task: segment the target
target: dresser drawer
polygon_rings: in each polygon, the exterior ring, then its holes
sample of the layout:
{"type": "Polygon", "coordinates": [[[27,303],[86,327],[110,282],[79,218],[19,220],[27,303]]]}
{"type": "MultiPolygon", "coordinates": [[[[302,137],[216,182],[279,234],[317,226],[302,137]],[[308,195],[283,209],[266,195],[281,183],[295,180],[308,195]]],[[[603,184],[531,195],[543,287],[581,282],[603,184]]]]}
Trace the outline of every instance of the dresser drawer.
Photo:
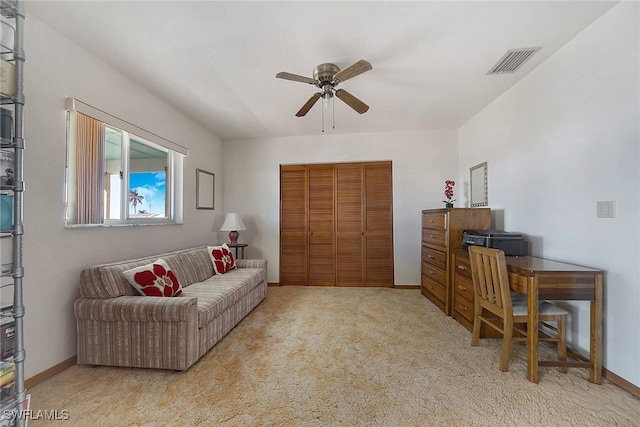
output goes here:
{"type": "Polygon", "coordinates": [[[423,274],[422,277],[422,287],[430,294],[443,304],[445,304],[446,296],[445,286],[437,282],[427,276],[423,274]]]}
{"type": "Polygon", "coordinates": [[[454,311],[468,321],[473,323],[473,303],[465,298],[459,297],[457,294],[454,300],[454,311]]]}
{"type": "Polygon", "coordinates": [[[432,249],[422,245],[422,261],[429,263],[438,267],[442,269],[446,269],[446,254],[438,250],[432,249]]]}
{"type": "Polygon", "coordinates": [[[471,280],[472,279],[472,275],[469,258],[464,256],[460,256],[456,253],[455,259],[454,270],[456,274],[459,274],[471,280]]]}
{"type": "Polygon", "coordinates": [[[442,229],[447,229],[446,218],[446,213],[426,213],[422,215],[423,223],[423,227],[427,228],[442,229]]]}
{"type": "Polygon", "coordinates": [[[472,281],[464,277],[459,274],[457,274],[455,278],[455,283],[454,288],[455,298],[462,297],[472,302],[474,298],[474,290],[472,281]]]}
{"type": "Polygon", "coordinates": [[[432,279],[445,287],[446,281],[446,272],[443,270],[433,265],[423,262],[422,265],[422,274],[432,279]]]}
{"type": "Polygon", "coordinates": [[[444,230],[433,229],[423,228],[422,233],[422,239],[423,245],[434,248],[439,249],[446,250],[446,231],[444,230]]]}

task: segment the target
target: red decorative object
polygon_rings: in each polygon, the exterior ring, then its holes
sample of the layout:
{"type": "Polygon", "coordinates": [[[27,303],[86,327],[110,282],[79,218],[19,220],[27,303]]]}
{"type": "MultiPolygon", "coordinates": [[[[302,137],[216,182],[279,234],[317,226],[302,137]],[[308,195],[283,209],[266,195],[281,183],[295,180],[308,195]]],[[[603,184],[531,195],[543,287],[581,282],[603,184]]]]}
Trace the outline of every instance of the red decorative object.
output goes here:
{"type": "Polygon", "coordinates": [[[447,200],[442,202],[446,203],[446,207],[453,207],[453,203],[452,202],[456,200],[454,198],[453,200],[454,193],[453,188],[455,185],[455,181],[451,180],[446,180],[445,183],[445,189],[444,194],[447,199],[447,200]]]}
{"type": "Polygon", "coordinates": [[[166,262],[159,258],[156,262],[129,270],[122,272],[129,282],[142,296],[170,297],[179,296],[182,292],[182,288],[177,278],[166,262]]]}
{"type": "Polygon", "coordinates": [[[225,243],[221,246],[208,247],[208,252],[213,264],[214,269],[217,274],[223,274],[237,268],[233,255],[229,248],[225,243]]]}

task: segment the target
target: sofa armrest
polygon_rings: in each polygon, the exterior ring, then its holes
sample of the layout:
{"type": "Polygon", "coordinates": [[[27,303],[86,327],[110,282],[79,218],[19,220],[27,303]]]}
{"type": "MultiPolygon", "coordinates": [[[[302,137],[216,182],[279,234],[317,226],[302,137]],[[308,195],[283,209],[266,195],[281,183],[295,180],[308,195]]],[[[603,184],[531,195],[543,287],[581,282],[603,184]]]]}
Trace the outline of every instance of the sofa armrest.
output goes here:
{"type": "Polygon", "coordinates": [[[239,259],[235,261],[238,268],[260,268],[266,270],[267,266],[267,260],[261,259],[239,259]]]}
{"type": "Polygon", "coordinates": [[[197,298],[189,297],[175,297],[169,298],[137,296],[121,296],[116,298],[98,299],[92,299],[80,298],[74,302],[74,313],[77,320],[152,322],[164,321],[169,322],[182,322],[187,321],[191,318],[197,318],[197,298]]]}

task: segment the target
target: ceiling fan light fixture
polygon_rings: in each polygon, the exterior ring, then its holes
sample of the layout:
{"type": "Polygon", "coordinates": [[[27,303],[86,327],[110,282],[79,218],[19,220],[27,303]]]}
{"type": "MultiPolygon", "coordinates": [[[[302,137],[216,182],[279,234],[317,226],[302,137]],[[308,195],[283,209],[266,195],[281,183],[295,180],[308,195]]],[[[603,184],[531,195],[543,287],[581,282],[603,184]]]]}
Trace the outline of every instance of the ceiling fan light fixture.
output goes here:
{"type": "Polygon", "coordinates": [[[322,89],[321,97],[325,100],[327,100],[333,97],[334,93],[334,91],[333,86],[329,84],[324,84],[326,85],[323,85],[321,89],[322,89]]]}
{"type": "MultiPolygon", "coordinates": [[[[304,117],[319,98],[323,98],[322,107],[322,132],[324,132],[324,110],[328,107],[328,103],[333,100],[334,95],[354,110],[360,114],[365,113],[369,108],[366,104],[348,92],[342,89],[335,89],[338,84],[361,74],[372,69],[371,64],[365,60],[360,60],[342,71],[337,65],[330,63],[324,63],[315,67],[313,71],[313,79],[307,77],[285,72],[276,73],[277,78],[311,84],[315,85],[321,91],[314,94],[303,106],[296,114],[297,117],[304,117]]],[[[335,129],[335,103],[332,104],[333,116],[333,129],[335,129]]]]}

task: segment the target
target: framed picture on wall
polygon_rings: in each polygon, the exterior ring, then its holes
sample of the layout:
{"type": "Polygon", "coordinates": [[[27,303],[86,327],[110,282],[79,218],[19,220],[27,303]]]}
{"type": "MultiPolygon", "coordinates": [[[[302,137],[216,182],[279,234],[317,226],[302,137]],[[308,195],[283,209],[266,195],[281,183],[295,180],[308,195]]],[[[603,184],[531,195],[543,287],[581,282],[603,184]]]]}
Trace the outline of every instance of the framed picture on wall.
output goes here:
{"type": "Polygon", "coordinates": [[[214,210],[215,174],[201,169],[196,169],[196,209],[214,210]]]}

